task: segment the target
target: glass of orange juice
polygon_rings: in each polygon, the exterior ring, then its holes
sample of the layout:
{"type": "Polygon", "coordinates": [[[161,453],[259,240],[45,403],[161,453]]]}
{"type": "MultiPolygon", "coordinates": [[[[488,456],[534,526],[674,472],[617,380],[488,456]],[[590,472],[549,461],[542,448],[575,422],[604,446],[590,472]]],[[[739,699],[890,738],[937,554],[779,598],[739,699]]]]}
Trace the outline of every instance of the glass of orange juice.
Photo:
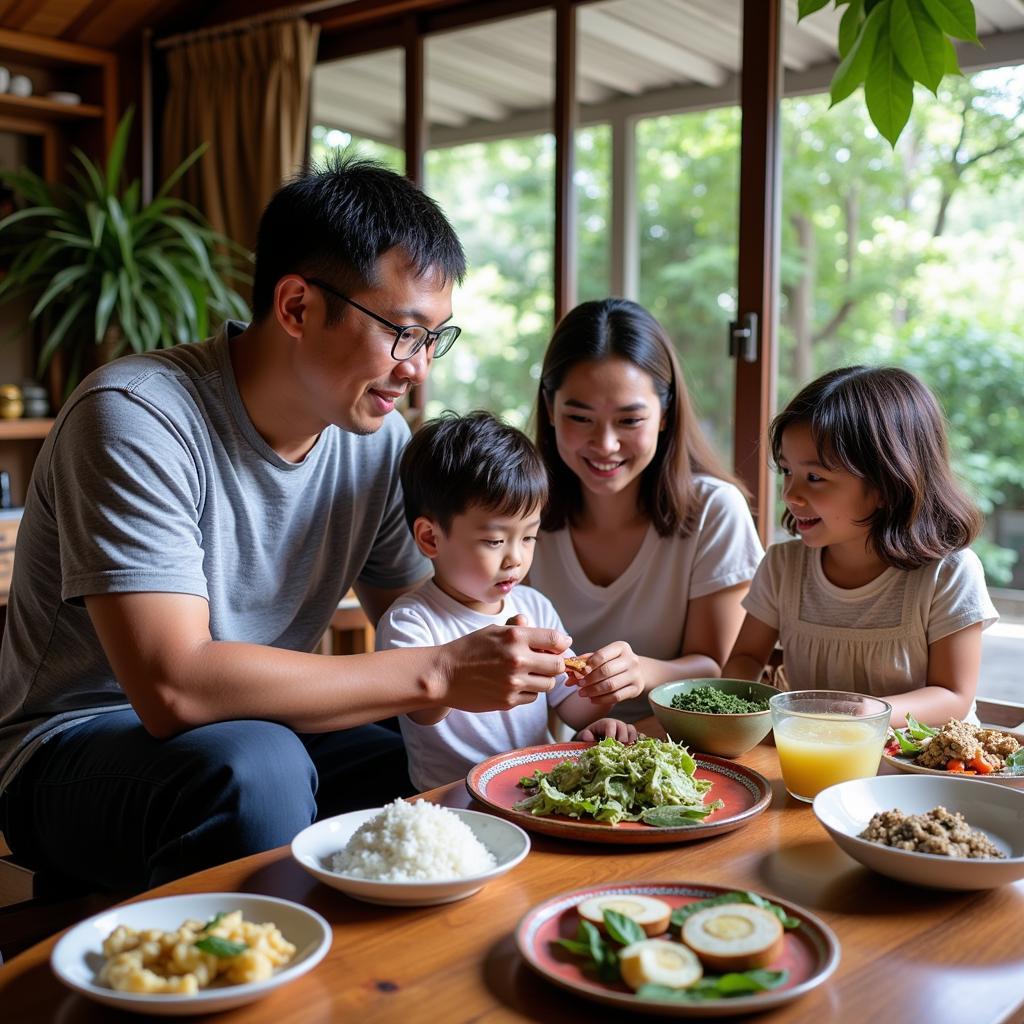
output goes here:
{"type": "Polygon", "coordinates": [[[810,802],[822,790],[836,783],[875,775],[880,761],[892,708],[887,701],[866,695],[840,691],[806,690],[779,693],[769,700],[774,736],[784,783],[789,794],[799,800],[810,802]]]}

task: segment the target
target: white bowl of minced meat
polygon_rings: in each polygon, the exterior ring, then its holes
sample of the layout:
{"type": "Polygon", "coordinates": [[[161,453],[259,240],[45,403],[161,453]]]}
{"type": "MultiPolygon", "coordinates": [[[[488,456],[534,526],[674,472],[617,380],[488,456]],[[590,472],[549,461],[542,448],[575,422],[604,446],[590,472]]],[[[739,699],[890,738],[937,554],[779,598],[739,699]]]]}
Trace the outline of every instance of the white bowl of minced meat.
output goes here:
{"type": "Polygon", "coordinates": [[[910,884],[950,890],[981,890],[1009,884],[1024,878],[1024,791],[964,778],[909,775],[885,775],[841,783],[825,789],[814,799],[813,810],[819,821],[843,851],[872,870],[910,884]]]}

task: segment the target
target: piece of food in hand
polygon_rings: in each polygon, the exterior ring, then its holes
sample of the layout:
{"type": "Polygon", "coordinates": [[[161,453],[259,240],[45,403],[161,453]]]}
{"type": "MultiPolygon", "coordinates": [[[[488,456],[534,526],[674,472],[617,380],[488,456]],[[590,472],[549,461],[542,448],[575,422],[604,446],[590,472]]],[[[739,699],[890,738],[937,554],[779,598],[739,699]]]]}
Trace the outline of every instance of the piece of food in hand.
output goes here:
{"type": "Polygon", "coordinates": [[[625,946],[619,953],[620,970],[623,981],[635,991],[648,984],[660,985],[675,989],[686,989],[701,979],[703,972],[702,964],[693,951],[678,943],[661,939],[648,939],[625,946]]]}
{"type": "Polygon", "coordinates": [[[611,910],[631,919],[642,928],[646,935],[650,937],[660,935],[667,931],[671,914],[671,907],[663,901],[648,896],[629,894],[591,896],[579,904],[576,909],[580,917],[596,925],[601,931],[605,931],[604,911],[611,910]]]}
{"type": "Polygon", "coordinates": [[[588,659],[577,656],[571,656],[563,659],[566,670],[580,676],[586,675],[587,671],[588,659]]]}
{"type": "Polygon", "coordinates": [[[781,952],[783,941],[783,926],[775,915],[757,906],[736,903],[711,906],[694,914],[685,921],[681,936],[683,942],[698,955],[705,966],[712,970],[738,972],[768,966],[781,952]]]}

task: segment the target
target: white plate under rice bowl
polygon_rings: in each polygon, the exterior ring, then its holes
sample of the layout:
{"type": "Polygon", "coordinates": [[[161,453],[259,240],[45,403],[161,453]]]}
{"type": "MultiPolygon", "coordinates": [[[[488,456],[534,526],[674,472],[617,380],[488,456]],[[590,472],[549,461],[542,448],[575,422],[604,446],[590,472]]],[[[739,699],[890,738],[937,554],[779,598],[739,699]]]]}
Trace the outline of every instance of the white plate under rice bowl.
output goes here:
{"type": "MultiPolygon", "coordinates": [[[[490,881],[508,872],[525,858],[531,846],[526,832],[515,824],[485,813],[462,809],[444,808],[445,812],[459,819],[490,854],[494,863],[472,874],[451,878],[453,861],[450,853],[443,850],[446,839],[438,835],[441,850],[437,860],[438,870],[445,870],[450,877],[386,879],[361,877],[333,869],[335,855],[344,850],[359,829],[383,813],[387,808],[374,808],[348,813],[314,823],[296,836],[291,845],[292,856],[304,869],[324,883],[362,901],[392,906],[425,906],[453,902],[475,894],[490,881]]],[[[423,835],[397,835],[394,830],[372,828],[370,835],[384,846],[409,842],[404,851],[399,849],[395,864],[399,869],[404,855],[407,867],[427,852],[422,843],[423,835]]],[[[437,830],[437,815],[424,812],[424,827],[430,824],[437,830]]],[[[363,858],[366,863],[373,864],[373,859],[363,858]]],[[[365,832],[358,842],[364,843],[365,832]]]]}

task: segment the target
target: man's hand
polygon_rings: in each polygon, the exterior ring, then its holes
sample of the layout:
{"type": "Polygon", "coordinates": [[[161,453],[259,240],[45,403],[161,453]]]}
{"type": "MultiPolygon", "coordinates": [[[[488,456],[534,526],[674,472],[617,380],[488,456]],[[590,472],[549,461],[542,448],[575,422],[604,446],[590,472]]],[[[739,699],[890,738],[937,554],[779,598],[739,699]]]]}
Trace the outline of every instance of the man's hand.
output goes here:
{"type": "Polygon", "coordinates": [[[640,660],[627,642],[618,641],[599,649],[587,658],[587,674],[577,683],[579,696],[601,704],[611,704],[642,695],[645,691],[645,682],[640,660]]]}
{"type": "Polygon", "coordinates": [[[611,718],[601,718],[575,734],[574,741],[595,741],[608,737],[614,738],[625,744],[631,744],[637,741],[638,732],[634,725],[611,718]]]}
{"type": "MultiPolygon", "coordinates": [[[[534,701],[539,693],[550,691],[555,686],[555,678],[561,671],[561,653],[571,645],[571,638],[555,630],[515,624],[503,626],[489,626],[444,645],[441,649],[445,667],[446,691],[440,700],[444,705],[472,712],[504,710],[534,701]]],[[[517,617],[512,622],[518,623],[523,617],[517,617]]]]}

